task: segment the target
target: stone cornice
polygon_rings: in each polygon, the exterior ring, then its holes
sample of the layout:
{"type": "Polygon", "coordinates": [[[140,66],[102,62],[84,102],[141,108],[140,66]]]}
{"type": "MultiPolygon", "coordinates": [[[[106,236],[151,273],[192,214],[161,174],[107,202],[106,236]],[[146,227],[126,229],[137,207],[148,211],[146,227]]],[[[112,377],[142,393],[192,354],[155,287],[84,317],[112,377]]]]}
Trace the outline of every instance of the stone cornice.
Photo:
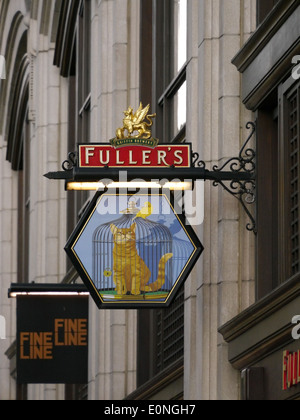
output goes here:
{"type": "Polygon", "coordinates": [[[274,35],[299,5],[299,0],[283,0],[278,3],[245,44],[232,60],[232,62],[236,67],[242,73],[264,48],[270,41],[274,35]]]}

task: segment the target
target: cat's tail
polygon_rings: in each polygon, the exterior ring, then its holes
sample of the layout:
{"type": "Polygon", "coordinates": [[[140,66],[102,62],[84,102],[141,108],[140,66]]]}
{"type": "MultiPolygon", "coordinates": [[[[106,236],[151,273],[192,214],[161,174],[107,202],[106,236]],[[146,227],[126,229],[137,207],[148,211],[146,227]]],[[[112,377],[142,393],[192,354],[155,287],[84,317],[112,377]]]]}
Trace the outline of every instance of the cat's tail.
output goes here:
{"type": "Polygon", "coordinates": [[[164,255],[161,259],[159,263],[158,272],[158,276],[157,280],[153,283],[146,286],[145,287],[145,292],[155,292],[160,290],[164,284],[166,279],[165,272],[166,264],[173,256],[172,252],[164,255]]]}

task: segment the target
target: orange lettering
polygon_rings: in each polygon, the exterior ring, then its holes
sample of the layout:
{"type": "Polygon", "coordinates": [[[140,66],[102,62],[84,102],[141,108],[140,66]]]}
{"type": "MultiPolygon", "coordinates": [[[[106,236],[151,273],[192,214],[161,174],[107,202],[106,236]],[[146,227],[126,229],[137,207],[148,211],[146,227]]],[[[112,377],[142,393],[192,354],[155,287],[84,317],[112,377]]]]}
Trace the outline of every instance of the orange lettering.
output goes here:
{"type": "Polygon", "coordinates": [[[20,341],[22,347],[24,345],[24,341],[29,341],[30,334],[26,332],[22,332],[21,334],[20,332],[20,341]]]}
{"type": "Polygon", "coordinates": [[[79,333],[78,336],[78,346],[87,346],[87,334],[86,332],[84,333],[79,333]]]}
{"type": "Polygon", "coordinates": [[[20,359],[24,360],[28,360],[29,358],[28,354],[27,357],[24,353],[24,346],[21,346],[20,349],[20,359]]]}
{"type": "Polygon", "coordinates": [[[79,319],[78,322],[78,332],[85,332],[86,334],[87,328],[87,319],[79,319]]]}
{"type": "Polygon", "coordinates": [[[31,343],[31,345],[37,346],[36,345],[42,346],[43,342],[43,333],[35,333],[37,332],[33,333],[33,339],[31,343]]]}
{"type": "Polygon", "coordinates": [[[42,334],[44,335],[43,344],[44,346],[51,345],[52,347],[52,343],[53,333],[49,332],[46,332],[42,334]]]}
{"type": "Polygon", "coordinates": [[[52,345],[48,345],[50,346],[45,346],[44,349],[44,359],[47,360],[51,360],[53,359],[52,350],[52,345]]]}
{"type": "Polygon", "coordinates": [[[69,333],[68,335],[69,341],[68,339],[68,344],[69,346],[73,345],[75,346],[79,345],[77,343],[77,333],[69,333]]]}
{"type": "Polygon", "coordinates": [[[77,332],[77,319],[71,320],[73,319],[66,320],[68,323],[68,327],[67,331],[70,332],[77,332]]]}
{"type": "Polygon", "coordinates": [[[55,346],[63,346],[64,344],[64,342],[59,341],[59,330],[64,328],[64,320],[62,319],[55,319],[55,346]]]}
{"type": "Polygon", "coordinates": [[[30,358],[35,359],[43,359],[43,347],[34,346],[32,349],[33,350],[32,353],[32,357],[30,358]]]}
{"type": "Polygon", "coordinates": [[[56,332],[60,329],[58,328],[62,328],[64,325],[64,320],[62,319],[55,319],[55,332],[56,332]]]}

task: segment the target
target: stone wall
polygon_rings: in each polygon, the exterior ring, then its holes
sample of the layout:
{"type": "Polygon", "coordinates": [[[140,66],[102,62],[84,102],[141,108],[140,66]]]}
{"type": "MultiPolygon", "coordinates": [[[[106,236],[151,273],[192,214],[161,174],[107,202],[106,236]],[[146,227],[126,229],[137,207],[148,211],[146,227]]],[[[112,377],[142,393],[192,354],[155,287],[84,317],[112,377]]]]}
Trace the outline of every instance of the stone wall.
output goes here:
{"type": "MultiPolygon", "coordinates": [[[[29,70],[30,179],[30,251],[29,280],[39,283],[61,282],[66,273],[66,257],[63,250],[66,239],[66,194],[63,183],[43,179],[43,173],[60,170],[61,163],[67,156],[68,110],[68,79],[61,77],[58,68],[53,65],[59,1],[32,1],[30,10],[25,7],[31,2],[3,0],[0,4],[0,54],[7,58],[7,79],[0,84],[0,312],[6,318],[7,340],[0,340],[0,399],[14,399],[16,384],[10,376],[10,363],[4,353],[15,339],[15,301],[7,299],[7,290],[12,282],[17,281],[18,173],[12,170],[6,159],[9,103],[14,89],[13,70],[18,60],[17,51],[21,35],[27,31],[27,43],[29,70]],[[11,38],[12,27],[15,38],[11,38]]],[[[185,286],[185,353],[184,394],[186,399],[239,399],[239,375],[228,363],[227,348],[217,331],[220,326],[254,302],[254,235],[246,231],[247,218],[237,201],[220,187],[213,187],[211,182],[206,182],[204,188],[205,221],[196,229],[205,247],[204,253],[185,286]]],[[[241,105],[241,88],[240,77],[231,60],[255,28],[255,0],[188,0],[188,50],[187,87],[188,97],[187,138],[210,168],[237,154],[248,135],[245,124],[254,117],[241,105]]],[[[130,105],[137,106],[139,102],[140,0],[92,0],[92,36],[91,77],[91,142],[106,141],[114,136],[116,127],[120,125],[123,111],[130,105]]],[[[122,399],[136,388],[136,334],[137,314],[133,311],[99,311],[91,300],[90,307],[89,399],[122,399]]],[[[29,399],[64,399],[64,386],[29,386],[29,399]]]]}

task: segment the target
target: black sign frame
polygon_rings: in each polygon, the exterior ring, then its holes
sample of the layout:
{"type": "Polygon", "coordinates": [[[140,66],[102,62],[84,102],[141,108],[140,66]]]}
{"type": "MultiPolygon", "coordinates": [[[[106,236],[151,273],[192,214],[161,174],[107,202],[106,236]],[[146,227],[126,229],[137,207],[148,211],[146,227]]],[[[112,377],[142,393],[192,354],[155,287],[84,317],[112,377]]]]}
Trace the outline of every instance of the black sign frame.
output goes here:
{"type": "MultiPolygon", "coordinates": [[[[199,258],[204,250],[204,247],[193,229],[188,223],[183,210],[181,213],[175,213],[182,226],[185,230],[187,235],[193,244],[194,250],[191,257],[185,266],[168,297],[164,302],[148,302],[142,298],[137,302],[132,301],[121,302],[123,301],[109,302],[105,302],[102,298],[93,281],[82,263],[74,251],[74,246],[82,232],[85,228],[96,208],[99,198],[109,191],[98,191],[90,202],[78,224],[69,239],[65,247],[65,250],[76,270],[89,291],[91,296],[99,309],[146,309],[165,308],[169,307],[174,300],[180,289],[188,277],[199,258]]],[[[173,191],[172,193],[169,189],[167,193],[170,199],[170,203],[174,210],[175,202],[173,191]]],[[[139,193],[153,197],[153,191],[150,192],[148,189],[141,189],[139,193]]],[[[131,196],[135,193],[122,193],[122,190],[116,190],[116,194],[131,196]]],[[[164,195],[167,191],[161,190],[157,195],[164,195]]]]}

